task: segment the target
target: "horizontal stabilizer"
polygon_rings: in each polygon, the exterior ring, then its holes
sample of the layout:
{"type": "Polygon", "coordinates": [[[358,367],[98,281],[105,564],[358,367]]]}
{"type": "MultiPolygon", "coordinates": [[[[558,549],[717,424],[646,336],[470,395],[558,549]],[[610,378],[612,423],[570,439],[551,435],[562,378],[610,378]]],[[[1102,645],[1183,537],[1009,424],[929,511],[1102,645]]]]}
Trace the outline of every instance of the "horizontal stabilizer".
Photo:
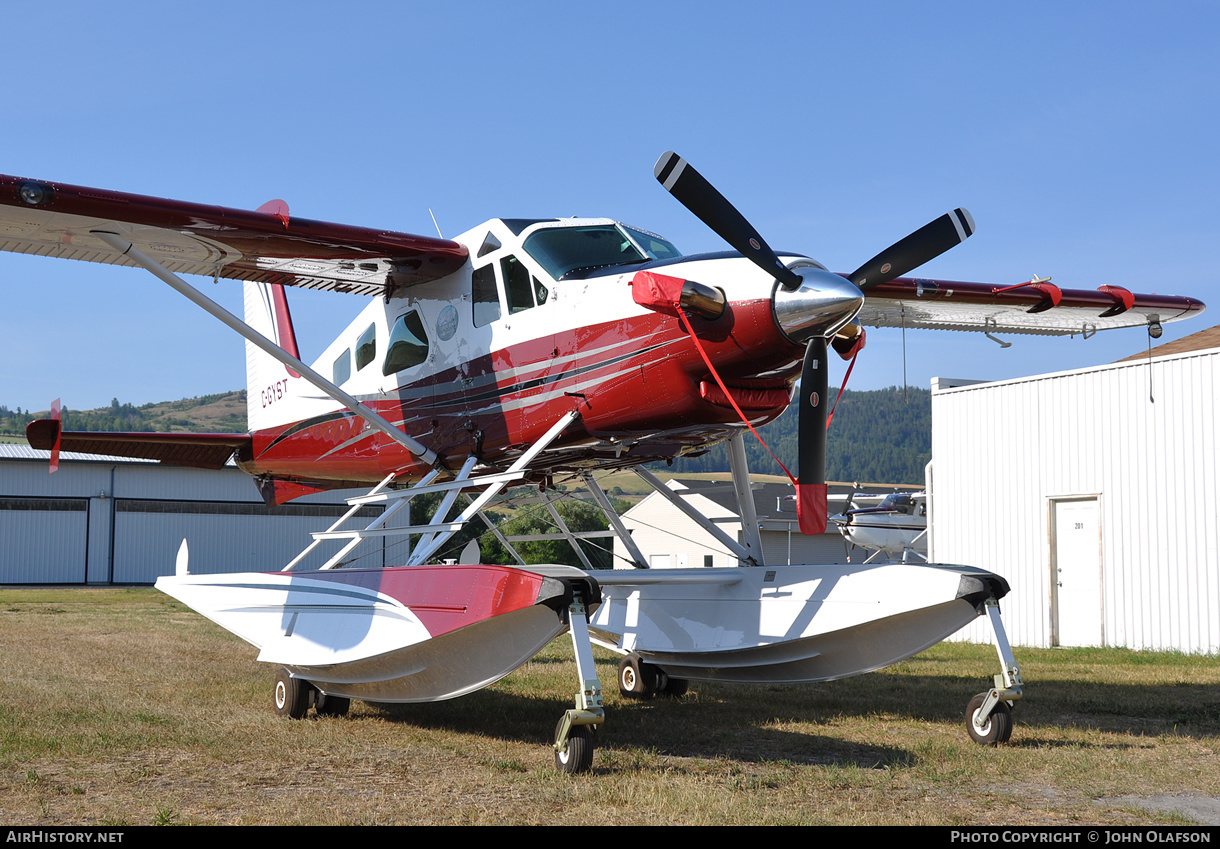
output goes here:
{"type": "Polygon", "coordinates": [[[247,434],[140,433],[122,432],[60,432],[60,421],[52,419],[41,419],[30,422],[26,430],[27,439],[32,448],[50,450],[55,446],[56,438],[60,439],[59,448],[64,451],[156,460],[167,465],[212,469],[222,468],[234,452],[251,444],[251,437],[247,434]]]}

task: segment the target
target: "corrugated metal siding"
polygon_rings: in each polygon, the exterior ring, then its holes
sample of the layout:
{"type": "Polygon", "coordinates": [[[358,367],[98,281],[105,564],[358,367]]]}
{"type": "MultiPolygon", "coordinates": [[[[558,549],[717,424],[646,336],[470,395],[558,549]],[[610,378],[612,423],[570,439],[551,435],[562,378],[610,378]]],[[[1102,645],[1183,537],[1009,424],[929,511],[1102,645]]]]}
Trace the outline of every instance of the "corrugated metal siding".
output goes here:
{"type": "MultiPolygon", "coordinates": [[[[230,502],[178,501],[119,499],[115,503],[114,583],[150,583],[160,576],[172,573],[182,539],[187,539],[190,555],[190,571],[194,574],[279,570],[308,544],[311,531],[325,530],[346,510],[346,506],[291,504],[269,509],[260,504],[237,504],[230,502]]],[[[376,568],[383,565],[380,540],[368,540],[354,553],[364,555],[361,564],[376,568]]],[[[341,543],[331,541],[313,552],[298,568],[319,568],[341,543]]]]}
{"type": "MultiPolygon", "coordinates": [[[[0,583],[150,583],[159,575],[172,573],[181,539],[189,539],[192,572],[279,570],[310,542],[309,532],[328,528],[347,506],[338,504],[347,492],[320,493],[268,511],[249,477],[234,467],[214,471],[168,467],[149,462],[64,454],[57,474],[48,474],[47,452],[37,452],[27,446],[9,446],[0,455],[0,583]],[[69,500],[80,508],[69,511],[17,509],[69,500]]],[[[381,566],[384,561],[382,540],[369,540],[356,550],[366,564],[381,566]]],[[[323,544],[301,567],[317,567],[342,544],[334,541],[323,544]]]]}
{"type": "Polygon", "coordinates": [[[0,572],[9,583],[76,583],[85,581],[87,540],[89,520],[89,500],[81,498],[38,498],[0,497],[0,572]]]}
{"type": "MultiPolygon", "coordinates": [[[[1102,559],[1104,623],[1107,644],[1143,649],[1175,649],[1192,652],[1220,652],[1220,489],[1216,445],[1220,350],[1156,359],[1152,372],[1153,403],[1149,401],[1149,367],[1145,361],[933,393],[934,523],[936,560],[983,566],[1008,578],[1014,590],[1002,604],[1011,639],[1020,645],[1051,645],[1049,506],[1052,498],[1098,495],[1102,559]]],[[[973,625],[966,633],[970,639],[989,639],[985,625],[973,625]]]]}

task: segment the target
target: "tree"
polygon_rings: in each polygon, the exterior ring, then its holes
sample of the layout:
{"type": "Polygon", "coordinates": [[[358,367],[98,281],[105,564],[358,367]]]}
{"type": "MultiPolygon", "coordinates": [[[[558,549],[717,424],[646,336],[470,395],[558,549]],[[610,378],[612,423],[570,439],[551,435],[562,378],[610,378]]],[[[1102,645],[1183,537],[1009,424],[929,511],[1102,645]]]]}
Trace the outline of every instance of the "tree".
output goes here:
{"type": "MultiPolygon", "coordinates": [[[[552,563],[584,568],[583,563],[566,539],[514,542],[513,546],[528,564],[552,563]]],[[[556,502],[556,508],[571,532],[606,531],[610,524],[599,507],[588,502],[569,498],[556,502]]],[[[559,529],[545,505],[535,504],[521,509],[516,515],[499,526],[499,530],[506,536],[558,533],[559,529]]],[[[612,540],[608,537],[577,541],[595,569],[609,569],[613,566],[612,540]]],[[[492,534],[482,537],[481,548],[485,562],[509,565],[516,562],[492,534]]],[[[611,499],[616,511],[620,512],[628,507],[630,503],[620,499],[611,499]]]]}

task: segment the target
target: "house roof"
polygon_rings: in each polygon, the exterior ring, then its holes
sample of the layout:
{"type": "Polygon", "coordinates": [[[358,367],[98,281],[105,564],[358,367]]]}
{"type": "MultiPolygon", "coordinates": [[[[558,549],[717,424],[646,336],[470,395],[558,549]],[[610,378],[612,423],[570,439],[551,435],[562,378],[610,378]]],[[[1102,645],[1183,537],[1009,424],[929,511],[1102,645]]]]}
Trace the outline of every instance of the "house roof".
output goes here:
{"type": "MultiPolygon", "coordinates": [[[[1151,351],[1151,357],[1160,357],[1220,347],[1220,324],[1177,340],[1171,341],[1155,347],[1151,351]]],[[[1145,350],[1115,361],[1120,363],[1149,358],[1149,352],[1145,350]]]]}

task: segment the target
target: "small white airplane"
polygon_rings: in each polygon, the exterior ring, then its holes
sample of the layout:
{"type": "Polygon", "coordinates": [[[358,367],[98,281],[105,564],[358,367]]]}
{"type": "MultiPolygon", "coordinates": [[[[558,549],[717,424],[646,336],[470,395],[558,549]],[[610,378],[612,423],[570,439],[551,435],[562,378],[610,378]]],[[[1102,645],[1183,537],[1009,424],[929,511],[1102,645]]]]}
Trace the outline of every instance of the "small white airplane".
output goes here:
{"type": "MultiPolygon", "coordinates": [[[[568,773],[590,769],[604,710],[591,647],[594,640],[622,655],[618,686],[626,694],[680,693],[689,679],[749,682],[814,682],[861,674],[910,657],[984,614],[992,622],[1001,669],[995,685],[969,702],[966,725],[973,739],[990,744],[1007,741],[1022,679],[998,615],[1005,579],[979,568],[933,564],[768,566],[749,495],[743,433],[782,414],[800,377],[798,511],[803,532],[822,533],[827,520],[824,466],[828,346],[849,359],[865,345],[864,325],[1063,335],[1159,324],[1200,313],[1204,305],[1190,298],[1133,294],[1123,289],[1061,290],[1042,278],[1009,287],[902,276],[971,235],[975,224],[963,208],[948,213],[884,250],[850,274],[835,274],[807,256],[775,253],[739,212],[681,157],[667,151],[655,165],[656,179],[734,249],[730,252],[685,257],[661,236],[608,219],[493,219],[450,241],[293,218],[280,200],[250,212],[0,176],[0,249],[145,268],[247,339],[249,434],[93,434],[61,432],[58,420],[35,421],[27,430],[31,445],[217,467],[233,456],[272,504],[326,489],[373,485],[345,516],[279,572],[191,575],[185,541],[175,571],[156,586],[259,647],[259,659],[281,667],[274,690],[276,709],[287,716],[344,712],[351,698],[410,702],[453,698],[498,681],[566,630],[572,636],[581,689],[555,729],[555,764],[568,773]],[[633,557],[637,569],[592,572],[559,565],[434,565],[439,547],[507,487],[532,485],[553,498],[556,477],[583,480],[633,557]],[[717,538],[741,565],[735,568],[649,571],[591,473],[629,467],[717,538]],[[700,451],[727,440],[746,533],[733,539],[674,495],[643,464],[700,451]],[[311,367],[299,359],[284,286],[335,290],[369,297],[365,309],[311,367]],[[418,540],[396,568],[352,568],[362,539],[410,534],[418,540]],[[178,276],[182,273],[245,280],[245,320],[233,316],[178,276]],[[388,529],[385,522],[418,494],[445,493],[431,523],[388,529]],[[320,570],[295,568],[316,545],[336,540],[342,545],[320,570]],[[365,503],[385,506],[382,515],[363,528],[342,527],[365,503]],[[476,492],[454,516],[457,497],[476,492]]],[[[554,510],[560,532],[575,540],[554,510]]]]}
{"type": "Polygon", "coordinates": [[[913,492],[894,492],[883,496],[851,494],[842,513],[828,517],[849,545],[874,552],[863,563],[869,563],[883,556],[901,559],[905,562],[913,555],[926,562],[928,553],[927,536],[927,514],[926,491],[913,492]]]}

